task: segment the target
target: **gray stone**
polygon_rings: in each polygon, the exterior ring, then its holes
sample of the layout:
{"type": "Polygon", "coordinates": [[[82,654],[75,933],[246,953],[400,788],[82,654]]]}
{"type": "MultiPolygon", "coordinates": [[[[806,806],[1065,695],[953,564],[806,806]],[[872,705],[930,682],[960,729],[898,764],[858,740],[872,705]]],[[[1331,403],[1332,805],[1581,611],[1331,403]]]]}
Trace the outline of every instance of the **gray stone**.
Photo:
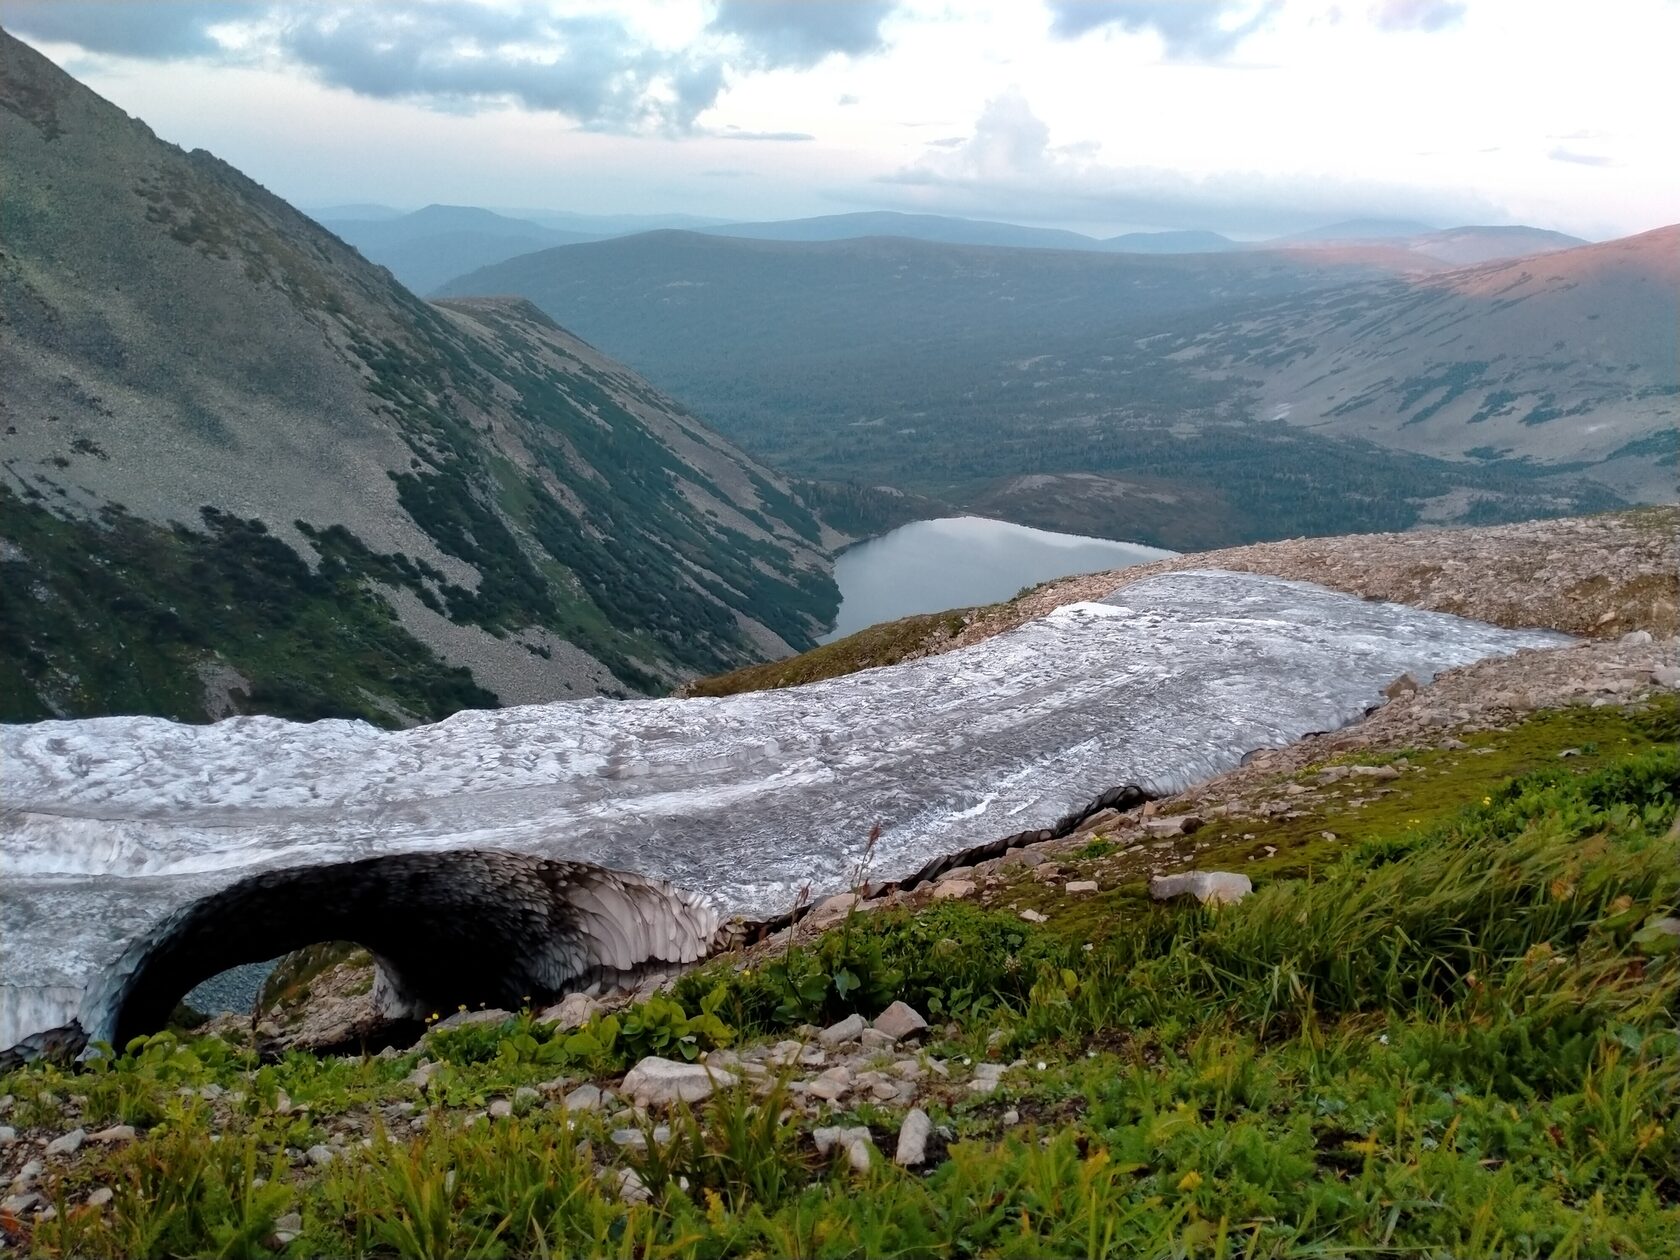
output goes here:
{"type": "Polygon", "coordinates": [[[14,1128],[10,1126],[0,1126],[0,1148],[8,1147],[16,1143],[18,1139],[14,1128]]]}
{"type": "Polygon", "coordinates": [[[506,1098],[495,1098],[490,1101],[487,1108],[487,1114],[492,1119],[507,1119],[512,1117],[514,1110],[513,1102],[506,1098]]]}
{"type": "Polygon", "coordinates": [[[824,1045],[831,1048],[850,1042],[857,1041],[868,1024],[861,1015],[854,1013],[818,1033],[818,1040],[824,1045]]]}
{"type": "Polygon", "coordinates": [[[603,1104],[602,1091],[594,1084],[587,1083],[579,1086],[565,1097],[563,1105],[568,1112],[590,1112],[599,1111],[603,1104]]]}
{"type": "Polygon", "coordinates": [[[919,1108],[912,1108],[905,1115],[900,1128],[894,1158],[895,1163],[903,1167],[917,1167],[925,1161],[927,1140],[931,1133],[931,1121],[926,1112],[919,1108]]]}
{"type": "Polygon", "coordinates": [[[873,1023],[874,1029],[898,1041],[922,1034],[928,1029],[927,1020],[914,1008],[902,1001],[894,1001],[877,1016],[873,1023]]]}
{"type": "Polygon", "coordinates": [[[1151,897],[1159,902],[1188,894],[1207,905],[1233,904],[1252,892],[1252,883],[1248,876],[1236,873],[1216,872],[1193,872],[1152,878],[1149,887],[1151,897]]]}
{"type": "Polygon", "coordinates": [[[1029,868],[1040,866],[1046,859],[1042,852],[1028,848],[1015,848],[1007,851],[1000,860],[999,864],[1001,868],[1008,868],[1014,866],[1021,866],[1029,868]]]}
{"type": "Polygon", "coordinates": [[[318,1167],[323,1167],[332,1162],[335,1157],[335,1152],[329,1147],[323,1144],[316,1144],[307,1150],[305,1157],[310,1165],[318,1167]]]}
{"type": "Polygon", "coordinates": [[[1665,665],[1652,670],[1651,680],[1660,686],[1672,688],[1680,688],[1680,667],[1665,665]]]}
{"type": "Polygon", "coordinates": [[[896,1039],[882,1030],[871,1027],[865,1029],[860,1035],[860,1046],[867,1052],[877,1052],[889,1049],[895,1044],[896,1039]]]}
{"type": "Polygon", "coordinates": [[[1020,1114],[1018,1110],[1010,1109],[1004,1112],[1000,1118],[1000,1123],[1006,1127],[1012,1127],[1020,1123],[1020,1114]]]}
{"type": "Polygon", "coordinates": [[[673,1061],[651,1055],[637,1063],[624,1078],[620,1090],[640,1107],[667,1106],[678,1102],[693,1103],[709,1098],[717,1087],[734,1085],[737,1080],[734,1074],[702,1064],[673,1061]]]}
{"type": "Polygon", "coordinates": [[[1007,1069],[1005,1065],[996,1063],[981,1063],[974,1066],[974,1075],[976,1079],[991,1080],[999,1080],[1005,1073],[1007,1069]]]}
{"type": "Polygon", "coordinates": [[[1065,886],[1065,891],[1070,894],[1092,894],[1099,891],[1098,881],[1090,880],[1069,881],[1065,886]]]}
{"type": "MultiPolygon", "coordinates": [[[[432,1060],[422,1060],[409,1074],[405,1079],[406,1084],[423,1089],[428,1086],[431,1078],[438,1070],[440,1065],[432,1060]]],[[[280,1114],[288,1114],[291,1108],[290,1099],[282,1097],[283,1107],[275,1108],[280,1114]]]]}
{"type": "Polygon", "coordinates": [[[42,1196],[35,1192],[25,1192],[11,1195],[0,1201],[0,1214],[8,1215],[15,1218],[23,1215],[42,1200],[42,1196]]]}
{"type": "Polygon", "coordinates": [[[80,1149],[87,1136],[85,1130],[79,1127],[47,1143],[44,1154],[49,1157],[72,1155],[80,1149]]]}
{"type": "Polygon", "coordinates": [[[512,1012],[499,1009],[490,1009],[477,1011],[459,1011],[434,1025],[431,1031],[435,1032],[486,1024],[499,1024],[515,1017],[512,1012]]]}
{"type": "Polygon", "coordinates": [[[1649,631],[1640,629],[1628,632],[1621,636],[1619,642],[1624,645],[1633,646],[1651,645],[1655,639],[1649,631]]]}
{"type": "Polygon", "coordinates": [[[944,883],[958,881],[971,881],[975,873],[974,867],[970,865],[963,865],[950,868],[940,873],[936,878],[936,883],[944,883]]]}
{"type": "Polygon", "coordinates": [[[651,1201],[652,1195],[635,1170],[627,1168],[603,1170],[621,1201],[627,1204],[645,1204],[651,1201]]]}
{"type": "Polygon", "coordinates": [[[1354,765],[1347,768],[1350,774],[1380,780],[1394,780],[1400,777],[1401,771],[1393,765],[1376,766],[1354,765]]]}
{"type": "Polygon", "coordinates": [[[1001,1083],[999,1079],[994,1077],[977,1077],[967,1084],[970,1092],[980,1095],[987,1095],[995,1091],[1001,1083]]]}
{"type": "Polygon", "coordinates": [[[1197,815],[1188,813],[1148,819],[1142,824],[1144,833],[1154,838],[1163,838],[1190,834],[1203,827],[1203,820],[1197,815]]]}
{"type": "Polygon", "coordinates": [[[1029,908],[1021,911],[1018,917],[1027,922],[1037,924],[1041,924],[1047,922],[1050,917],[1040,912],[1029,908]]]}
{"type": "Polygon", "coordinates": [[[14,1176],[10,1184],[13,1191],[21,1191],[26,1190],[36,1182],[45,1170],[44,1162],[39,1159],[32,1159],[25,1163],[14,1176]]]}
{"type": "Polygon", "coordinates": [[[1401,675],[1383,689],[1383,693],[1389,700],[1396,700],[1416,693],[1422,684],[1408,672],[1401,675]]]}
{"type": "Polygon", "coordinates": [[[537,1017],[536,1023],[551,1024],[564,1031],[581,1027],[604,1008],[601,1003],[584,993],[571,993],[559,1002],[544,1009],[537,1017]]]}
{"type": "Polygon", "coordinates": [[[977,885],[971,881],[958,879],[936,884],[932,894],[934,900],[959,899],[971,896],[976,891],[977,885]]]}
{"type": "Polygon", "coordinates": [[[831,1103],[838,1102],[851,1088],[847,1083],[825,1078],[819,1078],[807,1083],[805,1091],[808,1095],[831,1103]]]}
{"type": "Polygon", "coordinates": [[[819,1154],[826,1156],[836,1149],[844,1151],[851,1166],[859,1172],[867,1171],[871,1163],[873,1148],[873,1142],[868,1128],[864,1126],[842,1127],[838,1125],[814,1128],[812,1135],[819,1154]]]}
{"type": "Polygon", "coordinates": [[[108,1187],[97,1187],[89,1193],[84,1201],[86,1207],[96,1209],[102,1208],[114,1200],[114,1191],[108,1187]]]}

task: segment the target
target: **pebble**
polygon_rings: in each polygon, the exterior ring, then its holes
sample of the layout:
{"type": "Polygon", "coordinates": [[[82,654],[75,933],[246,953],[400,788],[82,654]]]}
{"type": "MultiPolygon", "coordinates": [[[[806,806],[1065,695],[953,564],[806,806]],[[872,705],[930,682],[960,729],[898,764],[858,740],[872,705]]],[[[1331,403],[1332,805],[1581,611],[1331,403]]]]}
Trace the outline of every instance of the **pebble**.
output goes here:
{"type": "Polygon", "coordinates": [[[491,1119],[507,1119],[512,1117],[514,1109],[513,1104],[508,1098],[495,1098],[488,1104],[487,1113],[491,1119]]]}
{"type": "Polygon", "coordinates": [[[114,1191],[108,1187],[97,1187],[88,1194],[85,1200],[85,1205],[90,1208],[99,1209],[110,1203],[114,1198],[114,1191]]]}
{"type": "Polygon", "coordinates": [[[818,1039],[823,1045],[832,1048],[859,1039],[868,1025],[862,1015],[854,1013],[819,1032],[818,1039]]]}
{"type": "Polygon", "coordinates": [[[49,1157],[70,1155],[75,1153],[87,1138],[84,1128],[77,1128],[47,1143],[44,1153],[49,1157]]]}
{"type": "Polygon", "coordinates": [[[1019,917],[1023,920],[1030,923],[1040,924],[1048,921],[1049,916],[1029,908],[1020,912],[1019,917]]]}
{"type": "Polygon", "coordinates": [[[331,1163],[335,1157],[334,1151],[329,1147],[323,1144],[316,1144],[308,1149],[304,1157],[311,1166],[323,1167],[331,1163]]]}
{"type": "Polygon", "coordinates": [[[268,1247],[273,1250],[281,1250],[299,1237],[303,1231],[303,1224],[301,1213],[294,1211],[283,1214],[275,1220],[274,1227],[267,1240],[268,1247]]]}

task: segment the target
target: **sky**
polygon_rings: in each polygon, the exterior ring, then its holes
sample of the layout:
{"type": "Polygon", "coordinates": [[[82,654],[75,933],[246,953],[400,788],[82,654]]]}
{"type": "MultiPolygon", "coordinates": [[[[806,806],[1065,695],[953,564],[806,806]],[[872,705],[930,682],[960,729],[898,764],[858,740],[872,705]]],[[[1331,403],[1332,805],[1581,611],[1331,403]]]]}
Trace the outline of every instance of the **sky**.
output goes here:
{"type": "Polygon", "coordinates": [[[0,22],[171,142],[210,150],[304,208],[368,201],[406,209],[432,203],[758,220],[880,209],[961,215],[1093,232],[1204,228],[1254,240],[1352,217],[1408,218],[1437,225],[1522,222],[1600,240],[1680,221],[1680,156],[1672,132],[1672,56],[1680,44],[1680,0],[1064,0],[360,0],[102,0],[3,0],[0,22]]]}

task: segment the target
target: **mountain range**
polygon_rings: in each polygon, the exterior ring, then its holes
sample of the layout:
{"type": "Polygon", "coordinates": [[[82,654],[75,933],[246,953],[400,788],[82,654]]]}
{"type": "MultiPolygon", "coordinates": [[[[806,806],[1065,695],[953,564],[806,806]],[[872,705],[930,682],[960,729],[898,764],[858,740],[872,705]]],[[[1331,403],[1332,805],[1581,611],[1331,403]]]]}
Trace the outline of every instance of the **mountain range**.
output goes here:
{"type": "Polygon", "coordinates": [[[208,153],[176,149],[12,37],[0,32],[0,309],[0,422],[0,719],[133,711],[202,720],[237,711],[406,723],[468,707],[644,689],[811,644],[837,609],[828,556],[834,539],[776,473],[744,455],[660,393],[517,298],[425,303],[322,227],[208,153]]]}
{"type": "MultiPolygon", "coordinates": [[[[1355,224],[1339,239],[1291,242],[1287,248],[1167,255],[986,247],[882,237],[834,241],[768,241],[669,231],[541,251],[450,281],[444,294],[518,293],[696,407],[731,438],[796,475],[889,484],[962,508],[1029,524],[1184,549],[1289,536],[1602,509],[1649,496],[1665,475],[1664,401],[1680,373],[1650,337],[1675,324],[1675,287],[1652,282],[1635,303],[1622,302],[1625,269],[1585,282],[1612,247],[1594,245],[1464,272],[1416,251],[1413,237],[1364,237],[1384,225],[1355,224]],[[1539,285],[1519,317],[1493,321],[1530,341],[1515,357],[1465,332],[1476,311],[1503,312],[1478,276],[1526,268],[1547,275],[1580,268],[1581,281],[1539,285]],[[1364,414],[1349,424],[1321,414],[1350,400],[1306,392],[1308,356],[1366,328],[1364,414]],[[1569,422],[1542,434],[1537,425],[1468,423],[1495,391],[1537,403],[1563,379],[1597,374],[1603,388],[1568,392],[1569,422]],[[1446,384],[1470,373],[1490,383],[1462,415],[1444,402],[1432,427],[1405,423],[1437,375],[1446,384]],[[1399,314],[1431,295],[1466,294],[1447,333],[1399,314]],[[1598,368],[1639,364],[1624,390],[1598,368]]],[[[1525,231],[1458,229],[1436,246],[1471,250],[1500,232],[1512,247],[1533,241],[1525,231]]],[[[1662,275],[1661,236],[1631,246],[1662,275]]],[[[1313,390],[1359,373],[1340,362],[1325,367],[1313,390]]]]}

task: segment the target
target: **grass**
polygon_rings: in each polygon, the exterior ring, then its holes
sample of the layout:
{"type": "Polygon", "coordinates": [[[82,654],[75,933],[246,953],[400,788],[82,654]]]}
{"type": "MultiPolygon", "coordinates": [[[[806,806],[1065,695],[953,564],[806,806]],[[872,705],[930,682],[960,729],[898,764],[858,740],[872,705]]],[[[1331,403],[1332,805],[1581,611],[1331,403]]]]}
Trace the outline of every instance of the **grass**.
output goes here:
{"type": "Polygon", "coordinates": [[[690,683],[685,689],[685,695],[714,697],[781,688],[852,674],[861,670],[896,663],[956,637],[967,624],[968,608],[918,615],[876,625],[786,659],[746,667],[690,683]]]}
{"type": "MultiPolygon", "coordinates": [[[[303,1229],[284,1255],[473,1256],[1667,1256],[1680,1229],[1680,950],[1655,921],[1680,902],[1680,837],[1673,828],[1680,770],[1671,703],[1621,717],[1627,745],[1604,710],[1548,715],[1453,754],[1407,753],[1411,815],[1350,813],[1346,842],[1305,871],[1280,864],[1242,904],[1219,911],[1131,902],[1087,950],[1086,924],[1060,913],[1040,927],[966,903],[854,916],[834,933],[746,971],[718,962],[682,980],[663,1010],[644,1005],[620,1016],[642,1038],[680,1027],[671,1006],[716,1013],[705,1040],[744,1043],[899,996],[938,1016],[931,1054],[1018,1063],[986,1098],[930,1077],[921,1101],[941,1128],[928,1169],[910,1173],[881,1160],[861,1176],[819,1158],[782,1092],[726,1091],[670,1118],[670,1143],[624,1154],[607,1134],[626,1123],[527,1102],[507,1121],[466,1123],[471,1111],[556,1074],[605,1082],[642,1048],[600,1042],[600,1019],[578,1034],[549,1035],[526,1020],[432,1036],[444,1063],[425,1094],[403,1083],[419,1056],[324,1060],[296,1054],[266,1066],[218,1039],[159,1037],[80,1071],[38,1064],[0,1079],[16,1100],[5,1122],[41,1132],[88,1125],[129,1117],[141,1138],[48,1174],[58,1217],[13,1231],[23,1253],[38,1255],[260,1255],[281,1214],[298,1211],[303,1229]],[[1597,752],[1560,760],[1545,749],[1595,723],[1597,752]],[[323,1169],[297,1154],[347,1125],[350,1138],[323,1169]],[[630,1167],[647,1187],[647,1202],[621,1202],[617,1177],[630,1167]],[[117,1191],[104,1213],[75,1206],[96,1183],[117,1191]],[[428,1120],[412,1132],[402,1103],[428,1120]]],[[[837,1122],[866,1124],[889,1153],[898,1115],[868,1104],[838,1113],[837,1122]]]]}

